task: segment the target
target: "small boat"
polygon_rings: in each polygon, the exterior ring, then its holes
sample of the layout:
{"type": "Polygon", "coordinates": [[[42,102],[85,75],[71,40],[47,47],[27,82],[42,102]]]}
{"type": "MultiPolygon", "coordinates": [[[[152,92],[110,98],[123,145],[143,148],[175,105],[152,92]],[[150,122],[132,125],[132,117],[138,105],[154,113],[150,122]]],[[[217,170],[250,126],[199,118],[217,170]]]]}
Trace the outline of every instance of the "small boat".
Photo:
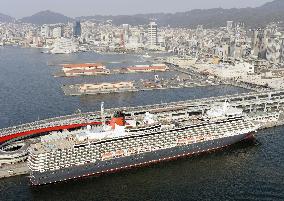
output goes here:
{"type": "Polygon", "coordinates": [[[147,52],[146,54],[141,57],[145,58],[151,58],[151,57],[147,52]]]}
{"type": "Polygon", "coordinates": [[[51,52],[48,50],[42,50],[41,53],[49,54],[51,52]]]}

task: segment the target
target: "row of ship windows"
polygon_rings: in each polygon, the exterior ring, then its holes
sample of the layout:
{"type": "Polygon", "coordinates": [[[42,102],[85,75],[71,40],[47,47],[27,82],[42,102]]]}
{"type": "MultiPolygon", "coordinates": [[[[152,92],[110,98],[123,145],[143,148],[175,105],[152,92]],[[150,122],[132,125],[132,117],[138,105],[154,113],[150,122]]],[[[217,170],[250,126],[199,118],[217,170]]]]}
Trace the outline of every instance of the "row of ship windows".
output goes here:
{"type": "Polygon", "coordinates": [[[209,130],[204,130],[203,133],[208,133],[213,134],[213,133],[221,136],[225,133],[223,132],[228,132],[237,130],[246,128],[247,127],[239,126],[235,128],[219,128],[213,131],[209,130]]]}
{"type": "MultiPolygon", "coordinates": [[[[148,144],[150,143],[148,142],[153,142],[153,145],[156,146],[160,144],[156,142],[160,142],[162,144],[168,143],[167,142],[171,143],[174,141],[170,138],[168,138],[163,140],[151,138],[149,139],[144,139],[142,140],[148,144]],[[158,141],[159,140],[161,141],[158,141]]],[[[106,148],[104,149],[99,150],[101,151],[96,151],[97,153],[103,151],[107,150],[111,150],[111,146],[112,147],[115,145],[115,148],[118,148],[118,145],[113,143],[111,144],[106,144],[103,146],[101,146],[106,148]]],[[[88,148],[88,151],[82,149],[79,153],[80,155],[83,154],[93,154],[95,150],[93,150],[97,148],[98,147],[92,147],[92,149],[88,148]]],[[[139,142],[135,142],[135,144],[129,144],[129,141],[127,144],[123,144],[123,140],[121,144],[122,144],[121,148],[129,148],[130,146],[132,147],[133,145],[137,146],[142,145],[142,147],[144,143],[140,144],[142,143],[139,144],[139,142]]],[[[63,152],[64,153],[57,153],[57,156],[63,156],[68,154],[63,152]]],[[[76,151],[76,148],[72,154],[73,155],[77,155],[78,151],[76,151]]],[[[71,154],[69,153],[68,153],[69,156],[71,154]]],[[[114,149],[113,151],[115,151],[114,149]]],[[[86,147],[85,148],[86,150],[86,147]]]]}
{"type": "Polygon", "coordinates": [[[247,124],[227,124],[227,125],[215,127],[210,127],[212,128],[208,127],[206,127],[196,128],[192,130],[196,132],[200,131],[207,130],[211,131],[217,129],[215,128],[219,129],[217,130],[222,129],[230,128],[235,129],[241,127],[246,127],[249,125],[247,124]]]}
{"type": "MultiPolygon", "coordinates": [[[[56,157],[52,159],[54,160],[48,160],[42,161],[44,165],[51,164],[55,164],[53,163],[60,164],[65,163],[67,158],[68,160],[66,161],[71,162],[78,162],[82,160],[82,158],[75,158],[71,156],[66,156],[62,157],[56,157]]],[[[152,147],[145,147],[141,149],[138,151],[136,152],[139,153],[144,152],[151,151],[155,148],[154,147],[157,149],[163,149],[173,147],[173,143],[171,142],[167,143],[166,143],[158,145],[156,144],[152,147]]],[[[99,156],[99,154],[90,154],[90,156],[86,155],[85,154],[84,158],[94,159],[97,159],[99,156]]],[[[137,153],[135,152],[136,153],[131,153],[133,154],[137,153]]]]}
{"type": "Polygon", "coordinates": [[[74,165],[78,165],[82,164],[89,163],[90,160],[77,160],[75,161],[70,161],[63,163],[64,162],[60,163],[55,163],[45,164],[41,167],[44,169],[52,169],[50,168],[58,166],[63,167],[69,167],[74,165]]]}
{"type": "MultiPolygon", "coordinates": [[[[54,160],[48,160],[42,161],[44,165],[48,164],[52,164],[56,163],[59,164],[67,162],[65,161],[71,162],[69,161],[74,162],[82,161],[83,158],[76,158],[68,156],[64,156],[66,157],[56,157],[52,159],[54,160]],[[69,160],[66,160],[67,159],[69,160]]],[[[158,145],[155,144],[154,146],[143,147],[136,153],[151,151],[154,149],[163,149],[171,147],[173,147],[173,143],[166,143],[158,145]]],[[[85,155],[83,161],[87,159],[85,158],[91,159],[95,159],[99,158],[99,155],[97,154],[92,154],[88,155],[85,155]]],[[[132,154],[134,154],[133,152],[132,154]]]]}
{"type": "MultiPolygon", "coordinates": [[[[38,168],[38,170],[40,170],[42,172],[46,170],[55,170],[59,169],[63,167],[69,167],[73,165],[82,165],[88,163],[88,161],[77,161],[76,163],[72,162],[74,163],[71,162],[67,164],[54,164],[54,165],[47,168],[46,169],[42,168],[38,168]]],[[[135,160],[139,160],[144,158],[144,156],[138,156],[140,157],[136,157],[131,159],[132,161],[135,160]]],[[[102,165],[101,166],[102,167],[109,164],[110,163],[111,163],[112,165],[113,161],[108,161],[110,162],[105,162],[105,164],[106,165],[102,165]]],[[[197,147],[200,151],[202,147],[203,146],[198,146],[197,144],[196,149],[197,147]]],[[[175,153],[175,151],[173,150],[171,150],[170,153],[175,153]]],[[[221,144],[221,142],[216,142],[216,144],[221,144]]],[[[209,144],[209,142],[206,143],[209,144]]],[[[211,142],[210,142],[211,144],[213,143],[211,142]]],[[[99,166],[97,166],[97,167],[101,167],[99,166]]]]}
{"type": "Polygon", "coordinates": [[[47,162],[47,163],[55,161],[59,161],[67,159],[71,160],[75,160],[83,158],[90,157],[94,158],[95,157],[99,155],[96,154],[89,154],[89,155],[73,156],[72,155],[59,157],[55,157],[50,160],[45,160],[41,162],[47,162]]]}
{"type": "Polygon", "coordinates": [[[54,155],[50,157],[46,157],[42,158],[42,157],[37,159],[33,159],[33,160],[38,161],[49,161],[62,158],[69,157],[74,157],[72,158],[86,156],[90,156],[95,155],[100,153],[98,152],[88,152],[90,153],[82,154],[76,154],[60,155],[54,155]]]}
{"type": "Polygon", "coordinates": [[[67,156],[60,158],[54,158],[51,160],[43,160],[38,162],[47,163],[51,163],[55,162],[62,161],[64,162],[66,158],[67,159],[71,161],[79,160],[83,160],[87,158],[95,158],[99,156],[100,155],[84,155],[86,156],[77,157],[67,156]]]}
{"type": "Polygon", "coordinates": [[[173,144],[174,140],[166,142],[162,142],[156,143],[158,142],[154,142],[148,143],[150,142],[144,143],[142,143],[133,145],[126,147],[128,146],[114,147],[110,147],[103,149],[100,150],[100,153],[107,152],[115,151],[117,150],[130,149],[134,149],[138,147],[149,146],[155,147],[160,146],[162,147],[166,145],[173,144]]]}
{"type": "MultiPolygon", "coordinates": [[[[170,141],[174,141],[170,138],[172,137],[167,136],[167,138],[163,138],[163,140],[161,140],[161,136],[155,135],[157,136],[153,136],[150,138],[138,138],[138,143],[137,141],[135,142],[129,143],[129,141],[125,141],[121,140],[120,141],[118,144],[112,143],[106,143],[101,146],[102,148],[100,151],[111,150],[112,149],[110,148],[115,146],[116,149],[120,144],[121,146],[121,148],[128,148],[131,146],[141,146],[141,144],[139,144],[139,140],[148,144],[150,143],[148,142],[153,142],[155,146],[156,144],[157,146],[157,142],[159,142],[163,144],[168,142],[173,143],[170,141]]],[[[56,154],[56,156],[60,156],[69,155],[72,153],[72,155],[77,156],[77,154],[81,155],[82,154],[93,154],[96,148],[97,150],[98,148],[99,147],[92,146],[91,147],[81,147],[77,149],[69,150],[65,150],[65,151],[60,153],[60,152],[56,154]]],[[[221,135],[223,131],[232,131],[236,129],[234,127],[230,128],[229,127],[223,128],[218,127],[218,131],[221,131],[221,135]]],[[[178,134],[180,136],[184,135],[188,137],[193,136],[184,132],[178,134]]],[[[237,125],[238,129],[246,128],[245,127],[245,125],[241,125],[243,126],[237,125]]],[[[177,134],[172,134],[169,136],[174,136],[177,134]]],[[[53,156],[51,155],[47,155],[50,156],[52,158],[53,156]]],[[[98,153],[99,151],[95,151],[98,153]]]]}
{"type": "MultiPolygon", "coordinates": [[[[87,163],[91,160],[80,160],[78,159],[74,161],[68,161],[68,163],[67,164],[56,162],[58,163],[53,164],[49,164],[48,167],[44,168],[44,169],[49,170],[53,170],[58,169],[64,167],[69,167],[73,165],[78,165],[87,163]]],[[[206,144],[212,143],[211,144],[215,142],[206,142],[206,144]]],[[[197,145],[197,148],[201,149],[200,148],[202,147],[197,145]]],[[[220,142],[217,142],[217,144],[220,144],[220,142]]],[[[38,168],[42,170],[43,170],[42,168],[38,168]]],[[[143,150],[146,151],[147,151],[147,149],[143,150]]],[[[142,158],[144,157],[140,157],[138,158],[142,158]]],[[[173,152],[175,151],[170,151],[173,152]]],[[[137,157],[136,159],[138,159],[137,157]]]]}
{"type": "MultiPolygon", "coordinates": [[[[188,131],[184,131],[177,133],[177,132],[168,134],[167,136],[155,135],[150,137],[152,138],[148,139],[146,138],[150,138],[148,136],[143,138],[141,137],[136,138],[135,141],[137,142],[142,141],[146,142],[151,141],[155,141],[159,140],[164,139],[164,142],[171,140],[172,137],[177,135],[180,136],[180,135],[188,133],[188,131]],[[158,139],[155,139],[156,138],[158,139]]],[[[101,148],[108,147],[123,145],[127,147],[130,145],[129,141],[130,140],[126,141],[121,140],[119,143],[115,142],[110,143],[106,143],[100,146],[103,147],[101,148]]],[[[227,127],[223,128],[226,129],[231,130],[227,127]]],[[[199,132],[202,133],[201,129],[199,132]]],[[[136,142],[131,143],[132,144],[136,142]]],[[[220,129],[219,127],[218,130],[220,129]]],[[[212,130],[207,130],[210,131],[212,130]]],[[[193,133],[195,133],[194,131],[193,133]]],[[[196,136],[198,136],[197,134],[196,136]]]]}
{"type": "MultiPolygon", "coordinates": [[[[66,159],[70,159],[67,161],[78,161],[83,158],[76,158],[79,156],[77,155],[67,155],[65,156],[57,157],[53,157],[52,160],[48,159],[39,161],[39,162],[43,162],[44,164],[55,163],[65,162],[66,159]]],[[[154,144],[153,143],[152,147],[154,147],[158,148],[156,149],[168,148],[173,146],[173,142],[167,142],[169,143],[158,144],[160,145],[154,144]]],[[[84,158],[88,157],[94,159],[98,158],[99,154],[97,151],[97,154],[93,153],[91,153],[88,155],[84,155],[84,158]]],[[[150,151],[155,148],[150,148],[151,146],[147,145],[149,146],[149,147],[142,149],[140,149],[140,152],[146,151],[150,151]]],[[[111,150],[114,151],[116,150],[111,150]]],[[[83,156],[81,156],[79,155],[81,157],[83,156]]],[[[143,145],[142,146],[143,148],[143,145]]]]}
{"type": "MultiPolygon", "coordinates": [[[[60,156],[54,157],[50,157],[54,159],[52,160],[49,159],[51,158],[44,158],[47,160],[40,160],[42,161],[46,161],[46,163],[50,163],[49,162],[65,160],[66,158],[71,160],[75,160],[77,159],[78,161],[77,157],[81,157],[83,155],[71,154],[73,155],[69,154],[71,155],[63,155],[59,157],[60,156]]],[[[84,154],[86,154],[83,156],[87,157],[88,156],[93,158],[97,158],[100,152],[107,151],[114,151],[117,149],[113,149],[109,148],[108,149],[104,149],[99,152],[100,151],[94,152],[96,153],[88,152],[90,153],[85,152],[84,154]]],[[[173,141],[171,142],[160,144],[154,143],[156,144],[152,144],[152,146],[159,147],[166,147],[173,144],[174,143],[173,141]]],[[[128,146],[127,148],[129,148],[128,146]]]]}

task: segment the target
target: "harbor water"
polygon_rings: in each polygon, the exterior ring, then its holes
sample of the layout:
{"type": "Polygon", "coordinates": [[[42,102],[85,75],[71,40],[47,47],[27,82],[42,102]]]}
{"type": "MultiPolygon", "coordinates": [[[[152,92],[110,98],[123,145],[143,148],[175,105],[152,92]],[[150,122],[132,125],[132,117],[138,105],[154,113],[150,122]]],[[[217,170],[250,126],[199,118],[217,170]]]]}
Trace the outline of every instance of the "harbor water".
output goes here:
{"type": "MultiPolygon", "coordinates": [[[[204,154],[149,166],[137,169],[128,170],[112,174],[107,174],[53,185],[49,185],[36,188],[30,187],[26,176],[19,176],[0,180],[0,200],[121,200],[268,200],[284,200],[284,126],[260,131],[256,136],[256,140],[252,142],[244,142],[217,152],[204,154]]],[[[201,98],[221,95],[247,92],[247,90],[235,87],[225,86],[219,86],[124,93],[120,94],[107,94],[90,96],[74,97],[64,96],[60,86],[64,84],[90,83],[108,81],[148,79],[154,77],[154,74],[124,74],[112,76],[65,78],[55,78],[51,76],[60,69],[55,66],[49,66],[48,64],[91,62],[109,62],[105,64],[111,68],[147,63],[138,55],[103,55],[89,52],[67,55],[55,55],[43,54],[37,49],[12,48],[0,48],[0,128],[16,125],[23,123],[56,116],[71,114],[80,110],[84,112],[98,110],[102,100],[107,108],[123,106],[132,106],[201,98]]],[[[173,76],[173,72],[158,74],[167,77],[173,76]]]]}

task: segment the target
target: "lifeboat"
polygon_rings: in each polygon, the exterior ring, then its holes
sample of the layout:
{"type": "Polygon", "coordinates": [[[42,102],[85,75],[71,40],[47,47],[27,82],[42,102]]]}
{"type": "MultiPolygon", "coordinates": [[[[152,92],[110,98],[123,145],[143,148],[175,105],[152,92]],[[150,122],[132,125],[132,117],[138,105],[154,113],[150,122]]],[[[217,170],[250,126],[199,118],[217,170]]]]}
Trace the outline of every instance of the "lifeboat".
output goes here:
{"type": "Polygon", "coordinates": [[[205,140],[204,136],[198,136],[197,138],[196,136],[196,141],[199,142],[200,142],[205,140]]]}
{"type": "Polygon", "coordinates": [[[195,143],[195,139],[193,138],[187,138],[188,143],[190,144],[195,143]]]}
{"type": "Polygon", "coordinates": [[[128,155],[131,155],[136,153],[136,150],[134,149],[128,149],[127,152],[128,155]]]}
{"type": "Polygon", "coordinates": [[[113,153],[111,152],[105,152],[107,153],[103,153],[101,156],[102,160],[108,160],[112,158],[113,158],[113,153]]]}
{"type": "Polygon", "coordinates": [[[177,142],[177,144],[187,144],[188,142],[188,140],[186,139],[178,139],[177,142]]]}
{"type": "Polygon", "coordinates": [[[115,156],[120,157],[124,155],[124,151],[122,150],[118,150],[115,152],[115,156]]]}

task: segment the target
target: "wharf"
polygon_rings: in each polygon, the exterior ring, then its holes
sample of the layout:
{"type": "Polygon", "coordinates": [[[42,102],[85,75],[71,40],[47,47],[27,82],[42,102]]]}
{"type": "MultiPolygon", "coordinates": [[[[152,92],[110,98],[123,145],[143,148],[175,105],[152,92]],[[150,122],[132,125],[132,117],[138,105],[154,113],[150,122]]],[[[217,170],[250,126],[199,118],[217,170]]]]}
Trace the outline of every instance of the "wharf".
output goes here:
{"type": "Polygon", "coordinates": [[[29,169],[26,162],[22,162],[22,163],[8,165],[0,166],[0,178],[6,178],[21,175],[27,175],[29,173],[29,169]]]}
{"type": "MultiPolygon", "coordinates": [[[[134,117],[137,114],[142,114],[148,112],[156,113],[160,111],[166,111],[167,113],[182,112],[193,112],[205,110],[211,107],[211,105],[215,103],[228,101],[232,106],[241,108],[248,111],[253,110],[268,110],[271,108],[284,109],[284,91],[269,91],[265,92],[254,92],[222,96],[217,97],[213,97],[191,100],[167,103],[148,105],[132,107],[123,107],[117,108],[105,109],[105,116],[110,117],[114,111],[124,111],[128,114],[134,117]]],[[[41,129],[45,129],[45,132],[53,130],[58,127],[62,126],[71,125],[76,125],[89,124],[93,122],[100,122],[100,112],[94,111],[95,112],[81,113],[75,114],[52,118],[33,122],[11,127],[7,128],[0,129],[0,137],[5,138],[6,136],[10,136],[17,133],[23,133],[32,134],[36,131],[41,129]]]]}
{"type": "Polygon", "coordinates": [[[91,90],[82,92],[80,90],[80,86],[78,85],[72,85],[62,86],[62,89],[65,95],[70,96],[92,95],[101,94],[120,93],[132,92],[147,91],[159,90],[174,89],[189,88],[200,87],[211,86],[213,85],[205,84],[201,84],[193,83],[191,84],[183,84],[168,86],[163,86],[145,87],[139,86],[134,88],[128,89],[116,89],[106,90],[102,89],[94,91],[91,90]]]}
{"type": "Polygon", "coordinates": [[[114,71],[110,71],[110,73],[106,73],[98,74],[100,73],[94,74],[86,74],[82,75],[84,74],[80,75],[65,75],[67,74],[63,71],[58,71],[60,72],[56,72],[52,75],[57,78],[60,77],[84,77],[97,76],[95,77],[100,76],[107,76],[116,74],[120,74],[119,73],[114,71]]]}
{"type": "Polygon", "coordinates": [[[83,74],[68,75],[63,71],[56,72],[52,75],[55,77],[88,77],[95,76],[93,77],[100,76],[105,76],[121,74],[135,74],[152,73],[163,73],[168,72],[171,70],[161,71],[151,71],[147,72],[137,71],[136,72],[128,71],[127,69],[123,68],[119,68],[115,69],[111,69],[110,68],[109,73],[103,73],[83,74]]]}
{"type": "MultiPolygon", "coordinates": [[[[234,80],[222,80],[219,78],[215,78],[211,81],[213,81],[213,83],[217,83],[229,85],[246,89],[257,92],[271,91],[272,89],[264,86],[247,83],[242,82],[234,80]]],[[[192,76],[199,77],[203,77],[203,79],[208,79],[206,75],[201,74],[200,72],[196,71],[196,69],[190,66],[186,68],[183,68],[170,64],[167,65],[171,67],[171,69],[180,73],[186,74],[192,76]]]]}
{"type": "Polygon", "coordinates": [[[238,87],[246,89],[253,91],[260,92],[268,91],[272,90],[271,88],[267,88],[262,86],[258,86],[247,83],[232,81],[228,81],[227,84],[229,85],[238,87]]]}
{"type": "Polygon", "coordinates": [[[205,80],[193,80],[191,77],[179,75],[169,78],[161,78],[155,75],[155,80],[151,79],[143,80],[138,80],[129,82],[107,83],[80,84],[70,85],[65,85],[61,87],[65,95],[71,96],[90,95],[98,94],[119,93],[129,92],[146,91],[155,90],[176,89],[185,88],[202,87],[207,86],[218,85],[218,84],[206,82],[205,80]]]}

